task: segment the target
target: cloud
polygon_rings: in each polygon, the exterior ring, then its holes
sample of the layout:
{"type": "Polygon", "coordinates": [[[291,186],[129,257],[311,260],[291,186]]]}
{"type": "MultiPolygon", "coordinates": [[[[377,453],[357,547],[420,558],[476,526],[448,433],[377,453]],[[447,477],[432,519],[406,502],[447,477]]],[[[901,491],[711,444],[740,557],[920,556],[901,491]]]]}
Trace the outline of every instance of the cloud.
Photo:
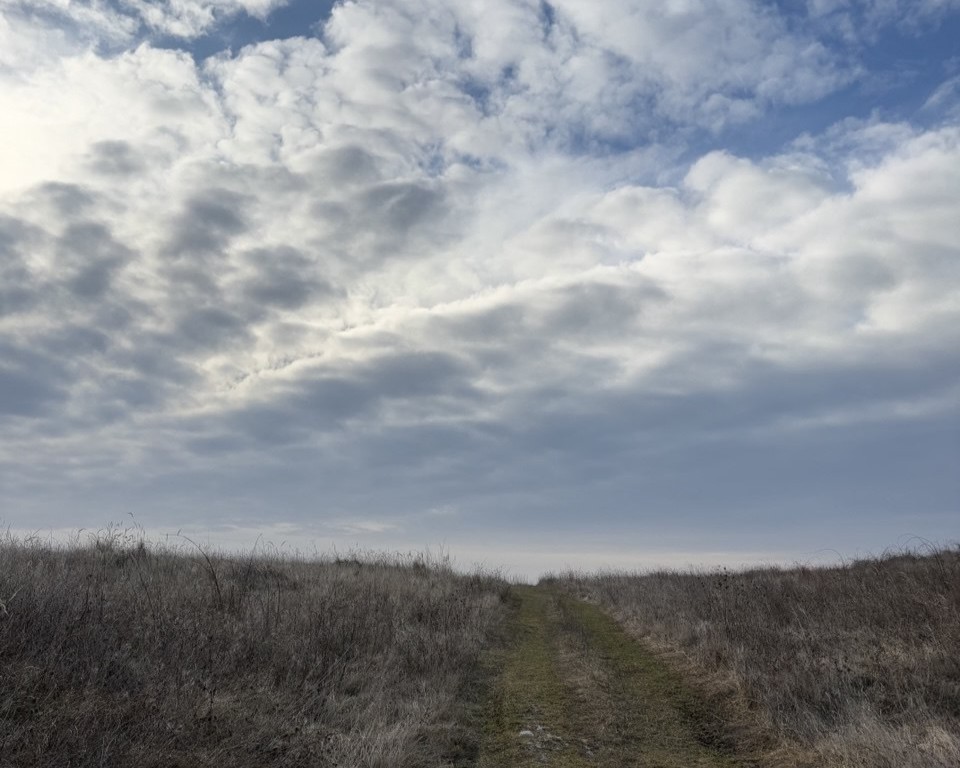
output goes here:
{"type": "Polygon", "coordinates": [[[262,248],[247,252],[244,257],[250,273],[243,278],[242,291],[246,300],[259,307],[272,307],[284,310],[295,310],[316,300],[333,296],[334,289],[322,276],[314,261],[297,249],[282,246],[274,249],[262,248]]]}
{"type": "Polygon", "coordinates": [[[164,254],[173,258],[215,256],[224,253],[236,236],[250,228],[243,215],[244,199],[228,190],[208,189],[200,192],[191,197],[171,225],[172,235],[170,242],[163,250],[164,254]]]}
{"type": "MultiPolygon", "coordinates": [[[[502,246],[508,260],[546,251],[563,268],[544,278],[492,283],[481,291],[463,281],[461,299],[433,305],[377,305],[351,294],[337,294],[322,274],[322,261],[291,245],[270,249],[233,248],[233,239],[248,232],[238,199],[205,192],[190,196],[171,231],[178,248],[161,244],[153,262],[161,264],[176,252],[190,258],[193,272],[169,273],[165,298],[131,326],[128,344],[115,337],[114,363],[135,374],[157,369],[130,358],[129,342],[137,344],[148,361],[151,347],[208,379],[208,405],[220,400],[236,422],[229,430],[298,441],[317,429],[338,428],[344,418],[390,418],[381,406],[389,401],[423,402],[414,412],[450,419],[502,417],[514,407],[534,408],[523,393],[543,391],[544,376],[551,377],[563,408],[608,386],[676,394],[738,386],[757,377],[747,363],[799,369],[808,364],[859,365],[878,356],[942,355],[956,337],[950,330],[955,314],[952,229],[958,138],[953,128],[917,136],[870,169],[856,165],[840,190],[816,160],[789,155],[756,162],[717,152],[695,162],[679,188],[623,187],[597,194],[575,217],[546,216],[502,246]],[[302,330],[283,342],[284,316],[293,310],[322,317],[334,302],[313,348],[302,330]],[[227,373],[241,384],[217,396],[227,373]],[[766,199],[777,201],[759,216],[750,215],[766,199]],[[344,329],[343,318],[351,314],[358,322],[344,329]]],[[[48,243],[59,276],[76,253],[86,266],[66,281],[80,302],[71,322],[98,320],[82,306],[108,291],[116,268],[151,258],[117,242],[103,224],[72,223],[48,243]]],[[[392,281],[390,253],[362,279],[392,281]]],[[[428,252],[419,261],[427,275],[445,276],[445,265],[428,252]]],[[[382,236],[402,244],[405,234],[386,217],[382,236]]],[[[8,228],[26,237],[27,223],[8,228]]],[[[58,187],[47,193],[60,200],[65,192],[58,187]]]]}
{"type": "MultiPolygon", "coordinates": [[[[920,123],[845,118],[760,156],[723,149],[725,130],[835,94],[861,75],[857,46],[840,47],[816,25],[855,11],[851,3],[812,3],[802,21],[758,3],[495,2],[479,6],[420,1],[339,4],[319,37],[256,42],[203,60],[140,42],[152,34],[199,35],[233,12],[265,16],[277,3],[95,4],[67,3],[31,16],[20,3],[0,24],[0,43],[22,30],[54,54],[0,61],[0,165],[0,332],[7,338],[0,375],[3,427],[0,476],[9,497],[50,509],[80,488],[90,509],[138,496],[171,510],[204,504],[254,518],[276,502],[301,523],[312,514],[341,519],[346,509],[389,530],[426,531],[418,513],[457,504],[456,524],[528,514],[542,525],[554,508],[559,525],[594,499],[616,521],[646,492],[651,509],[694,515],[697,489],[722,496],[721,508],[772,503],[778,487],[804,492],[803,461],[819,451],[853,467],[850,482],[836,480],[838,498],[852,499],[869,461],[844,457],[839,431],[857,452],[908,431],[928,458],[948,450],[934,425],[952,422],[959,322],[956,226],[960,196],[960,135],[948,109],[920,123]]],[[[929,500],[947,496],[930,472],[929,500]]]]}
{"type": "Polygon", "coordinates": [[[120,140],[106,140],[93,143],[91,147],[89,166],[93,172],[101,175],[130,177],[146,169],[146,164],[130,143],[120,140]]]}
{"type": "Polygon", "coordinates": [[[87,180],[87,166],[104,171],[104,152],[115,155],[122,145],[125,163],[143,164],[149,161],[153,168],[173,166],[193,148],[208,147],[219,138],[224,129],[214,93],[203,86],[191,58],[184,53],[160,50],[144,45],[115,57],[102,57],[90,52],[59,58],[44,67],[0,77],[6,107],[0,115],[0,129],[7,138],[0,150],[0,161],[8,171],[0,181],[0,192],[24,191],[34,185],[49,181],[87,180]]]}
{"type": "Polygon", "coordinates": [[[263,20],[274,10],[287,4],[288,0],[149,0],[124,0],[117,2],[110,0],[2,0],[0,9],[22,28],[32,29],[48,38],[67,40],[71,37],[81,43],[106,45],[112,47],[131,43],[148,36],[166,35],[190,40],[208,32],[232,17],[242,13],[263,20]]]}
{"type": "Polygon", "coordinates": [[[59,401],[65,400],[66,392],[58,385],[58,379],[62,379],[62,372],[49,360],[14,347],[4,346],[4,364],[0,372],[0,416],[40,417],[59,401]]]}
{"type": "Polygon", "coordinates": [[[126,6],[127,11],[137,13],[144,23],[154,30],[183,38],[192,38],[204,33],[226,18],[242,12],[263,20],[274,10],[287,4],[290,0],[164,0],[160,2],[141,0],[131,0],[126,6]]]}
{"type": "Polygon", "coordinates": [[[806,7],[810,18],[825,31],[829,30],[852,40],[871,40],[885,27],[896,26],[908,31],[917,32],[922,26],[934,23],[960,7],[958,0],[920,0],[914,3],[903,0],[808,0],[806,7]]]}

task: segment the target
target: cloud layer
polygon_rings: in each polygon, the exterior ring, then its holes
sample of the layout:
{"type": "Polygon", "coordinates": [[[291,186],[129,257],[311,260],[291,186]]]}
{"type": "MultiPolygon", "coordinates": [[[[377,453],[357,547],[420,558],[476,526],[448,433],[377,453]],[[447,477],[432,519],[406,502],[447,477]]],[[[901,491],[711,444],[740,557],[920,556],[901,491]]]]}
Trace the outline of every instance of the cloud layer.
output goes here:
{"type": "MultiPolygon", "coordinates": [[[[761,156],[729,152],[724,138],[775,113],[814,104],[865,79],[865,31],[908,24],[900,4],[815,2],[799,17],[756,2],[580,2],[350,2],[337,5],[320,36],[263,41],[201,60],[157,42],[162,35],[195,38],[240,13],[266,18],[278,1],[6,3],[0,4],[0,42],[31,40],[39,54],[0,53],[0,168],[0,484],[12,523],[87,524],[138,505],[161,521],[221,524],[268,520],[352,535],[432,536],[521,535],[529,529],[643,531],[668,539],[700,523],[716,538],[732,519],[745,544],[766,525],[792,527],[801,516],[847,512],[851,521],[882,517],[888,537],[913,532],[898,516],[924,508],[937,534],[958,488],[939,471],[956,450],[960,332],[960,125],[949,107],[922,121],[851,117],[761,156]]],[[[956,10],[955,2],[928,2],[914,24],[934,25],[956,10]]],[[[948,70],[929,98],[956,102],[948,70]]],[[[706,546],[691,533],[678,547],[706,546]]]]}

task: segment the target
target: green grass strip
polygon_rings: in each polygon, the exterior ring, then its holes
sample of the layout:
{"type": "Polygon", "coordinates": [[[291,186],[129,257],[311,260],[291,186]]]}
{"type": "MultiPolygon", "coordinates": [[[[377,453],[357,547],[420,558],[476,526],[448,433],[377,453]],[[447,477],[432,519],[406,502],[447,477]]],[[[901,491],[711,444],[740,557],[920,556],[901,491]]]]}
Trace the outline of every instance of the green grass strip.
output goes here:
{"type": "Polygon", "coordinates": [[[543,587],[516,587],[513,592],[516,609],[511,623],[511,641],[498,660],[500,671],[487,712],[479,768],[522,768],[545,765],[568,768],[581,766],[663,768],[730,768],[739,764],[726,751],[717,719],[685,684],[679,675],[623,630],[617,622],[597,607],[543,587]]]}

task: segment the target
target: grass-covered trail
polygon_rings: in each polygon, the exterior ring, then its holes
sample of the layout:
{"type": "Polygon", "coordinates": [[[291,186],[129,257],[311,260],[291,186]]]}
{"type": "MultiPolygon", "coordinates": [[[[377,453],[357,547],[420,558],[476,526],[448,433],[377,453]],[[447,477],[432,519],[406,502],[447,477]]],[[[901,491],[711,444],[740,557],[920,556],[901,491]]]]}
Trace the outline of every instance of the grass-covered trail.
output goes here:
{"type": "Polygon", "coordinates": [[[592,766],[662,768],[702,768],[739,765],[717,745],[719,740],[710,716],[678,676],[623,631],[616,622],[597,607],[544,587],[516,587],[517,604],[511,644],[505,649],[502,670],[496,684],[479,764],[480,768],[521,768],[525,766],[592,766]]]}

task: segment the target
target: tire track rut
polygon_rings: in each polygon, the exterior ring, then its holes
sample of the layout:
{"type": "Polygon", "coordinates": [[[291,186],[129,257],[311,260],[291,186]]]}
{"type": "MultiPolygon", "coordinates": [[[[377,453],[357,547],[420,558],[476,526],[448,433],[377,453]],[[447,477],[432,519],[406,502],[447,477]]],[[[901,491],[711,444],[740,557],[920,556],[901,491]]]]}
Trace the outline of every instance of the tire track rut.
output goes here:
{"type": "Polygon", "coordinates": [[[524,768],[531,766],[626,768],[729,768],[741,765],[725,746],[715,720],[678,676],[599,608],[545,587],[515,587],[515,611],[510,645],[502,652],[478,768],[524,768]]]}

